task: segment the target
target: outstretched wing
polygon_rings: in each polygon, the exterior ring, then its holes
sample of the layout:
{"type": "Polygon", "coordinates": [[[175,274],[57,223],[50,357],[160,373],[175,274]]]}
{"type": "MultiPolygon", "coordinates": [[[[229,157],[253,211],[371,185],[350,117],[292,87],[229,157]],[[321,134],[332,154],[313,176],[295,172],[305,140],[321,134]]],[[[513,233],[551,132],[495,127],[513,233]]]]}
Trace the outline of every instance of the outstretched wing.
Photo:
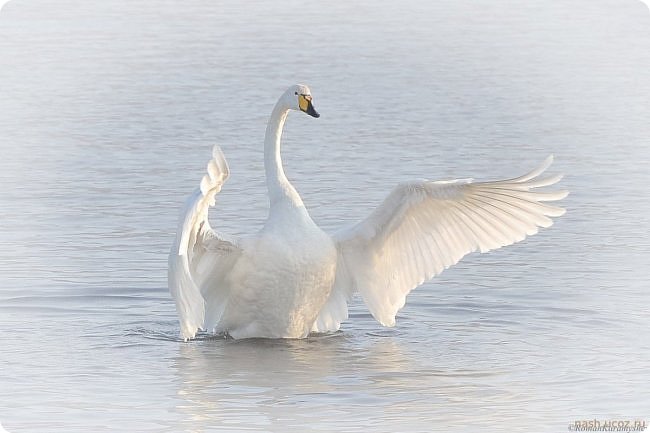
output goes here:
{"type": "MultiPolygon", "coordinates": [[[[553,222],[549,217],[560,217],[566,210],[543,203],[562,199],[569,194],[565,191],[541,192],[535,188],[553,185],[561,179],[561,175],[542,178],[538,177],[552,164],[552,155],[540,167],[525,175],[514,179],[474,183],[471,179],[437,182],[422,180],[399,184],[372,214],[354,227],[338,233],[334,236],[338,250],[338,258],[336,282],[330,300],[339,299],[328,311],[343,311],[340,299],[348,300],[355,289],[359,291],[373,316],[385,326],[394,326],[396,313],[404,305],[406,296],[412,289],[456,263],[466,254],[476,251],[484,252],[512,244],[538,232],[539,227],[550,227],[553,222]]],[[[345,318],[340,312],[334,321],[345,318]]]]}
{"type": "Polygon", "coordinates": [[[214,326],[221,315],[228,290],[223,282],[223,278],[241,252],[237,240],[219,233],[212,229],[208,221],[208,209],[215,204],[215,197],[228,177],[229,169],[224,156],[219,146],[215,145],[213,149],[213,157],[208,164],[207,173],[203,178],[200,185],[187,200],[181,214],[175,240],[169,256],[168,283],[170,291],[175,301],[181,327],[181,335],[186,340],[194,337],[197,331],[210,325],[214,326]]]}

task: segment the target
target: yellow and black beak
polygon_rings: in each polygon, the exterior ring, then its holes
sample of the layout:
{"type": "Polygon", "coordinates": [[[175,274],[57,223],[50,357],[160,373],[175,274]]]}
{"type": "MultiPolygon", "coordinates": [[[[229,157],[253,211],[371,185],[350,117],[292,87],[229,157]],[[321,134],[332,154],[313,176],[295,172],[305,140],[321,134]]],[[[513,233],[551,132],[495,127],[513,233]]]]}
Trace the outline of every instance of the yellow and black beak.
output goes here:
{"type": "Polygon", "coordinates": [[[306,113],[311,116],[317,118],[321,116],[314,108],[312,104],[312,99],[311,95],[300,94],[298,98],[299,98],[299,106],[300,110],[306,113]]]}

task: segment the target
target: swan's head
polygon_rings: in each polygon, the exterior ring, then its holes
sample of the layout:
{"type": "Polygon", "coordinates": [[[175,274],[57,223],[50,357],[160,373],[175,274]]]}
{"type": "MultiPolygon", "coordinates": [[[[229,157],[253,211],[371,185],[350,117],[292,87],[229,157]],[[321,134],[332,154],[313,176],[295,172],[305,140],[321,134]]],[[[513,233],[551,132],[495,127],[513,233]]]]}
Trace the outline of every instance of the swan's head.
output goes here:
{"type": "Polygon", "coordinates": [[[314,108],[312,104],[312,98],[310,89],[304,85],[299,84],[290,87],[283,96],[283,98],[289,109],[302,111],[311,116],[317,118],[321,116],[314,108]]]}

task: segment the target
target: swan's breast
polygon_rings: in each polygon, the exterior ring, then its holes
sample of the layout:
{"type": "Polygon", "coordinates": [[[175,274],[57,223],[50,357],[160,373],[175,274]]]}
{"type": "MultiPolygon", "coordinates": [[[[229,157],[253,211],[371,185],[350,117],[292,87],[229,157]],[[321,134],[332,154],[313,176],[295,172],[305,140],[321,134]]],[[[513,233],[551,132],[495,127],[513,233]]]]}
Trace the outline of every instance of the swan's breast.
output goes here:
{"type": "Polygon", "coordinates": [[[334,282],[336,267],[336,250],[332,239],[313,224],[282,225],[282,230],[264,230],[246,251],[231,274],[233,291],[229,305],[229,332],[241,339],[248,332],[261,336],[297,338],[307,336],[320,311],[328,299],[334,282]],[[237,331],[238,324],[246,327],[247,331],[237,331]]]}

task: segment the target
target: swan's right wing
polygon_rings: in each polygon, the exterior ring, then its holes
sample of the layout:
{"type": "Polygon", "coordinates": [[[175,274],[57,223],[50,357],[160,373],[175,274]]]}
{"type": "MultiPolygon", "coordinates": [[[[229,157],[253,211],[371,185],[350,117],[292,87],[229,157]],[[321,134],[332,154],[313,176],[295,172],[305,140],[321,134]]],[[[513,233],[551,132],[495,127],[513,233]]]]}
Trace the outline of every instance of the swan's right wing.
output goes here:
{"type": "Polygon", "coordinates": [[[175,301],[180,323],[182,337],[186,340],[195,336],[197,331],[216,324],[222,313],[228,294],[228,289],[223,280],[240,254],[241,250],[236,239],[219,233],[212,229],[208,221],[208,209],[215,204],[215,197],[229,176],[229,169],[221,149],[215,145],[213,149],[213,157],[208,164],[207,173],[203,178],[200,185],[187,200],[181,214],[175,240],[169,256],[168,283],[170,291],[175,301]]]}
{"type": "Polygon", "coordinates": [[[543,202],[559,200],[567,196],[567,191],[539,192],[536,188],[554,185],[562,176],[539,177],[553,161],[550,156],[540,167],[527,174],[514,179],[475,183],[471,179],[435,182],[423,180],[399,184],[371,215],[352,228],[338,233],[334,236],[339,254],[335,286],[331,296],[332,300],[349,298],[352,292],[358,290],[375,318],[386,327],[394,325],[396,312],[404,305],[406,296],[412,289],[458,262],[463,256],[474,251],[484,252],[512,244],[536,233],[539,227],[549,227],[552,223],[551,217],[559,217],[565,210],[543,202]]]}

